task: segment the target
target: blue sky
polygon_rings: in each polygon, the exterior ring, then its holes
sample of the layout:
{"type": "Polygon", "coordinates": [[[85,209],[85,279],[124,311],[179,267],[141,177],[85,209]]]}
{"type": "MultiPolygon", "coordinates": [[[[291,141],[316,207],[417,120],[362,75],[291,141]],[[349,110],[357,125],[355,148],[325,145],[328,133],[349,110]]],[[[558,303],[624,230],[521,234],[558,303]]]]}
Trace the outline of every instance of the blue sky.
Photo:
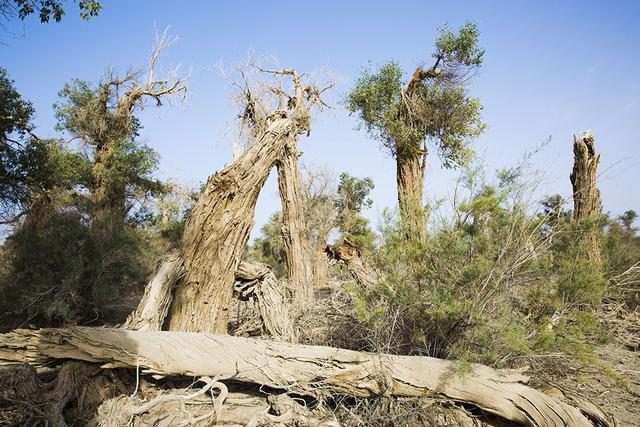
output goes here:
{"type": "MultiPolygon", "coordinates": [[[[33,20],[6,25],[21,36],[1,35],[0,65],[7,68],[21,93],[37,107],[37,124],[41,135],[54,135],[52,107],[63,84],[75,77],[96,82],[110,65],[124,71],[132,65],[144,65],[154,39],[154,25],[161,29],[168,25],[181,40],[163,58],[164,67],[179,64],[192,71],[189,99],[185,105],[146,109],[141,115],[143,126],[142,139],[161,154],[160,175],[194,185],[230,161],[236,110],[229,100],[229,88],[216,69],[221,61],[229,67],[246,58],[248,51],[277,57],[282,64],[305,72],[329,67],[341,81],[329,99],[335,108],[316,117],[311,135],[298,143],[306,164],[373,178],[377,188],[371,193],[375,203],[368,215],[375,223],[383,207],[396,205],[394,162],[363,132],[353,130],[356,124],[339,103],[364,65],[396,59],[408,73],[430,56],[437,27],[447,22],[453,29],[468,19],[477,22],[481,32],[481,45],[486,49],[485,64],[470,90],[484,102],[484,119],[490,128],[472,145],[492,170],[515,163],[551,135],[551,143],[533,159],[534,166],[545,172],[544,192],[571,196],[569,177],[572,161],[572,135],[591,127],[602,156],[600,184],[605,210],[617,214],[628,209],[640,210],[640,157],[638,125],[640,121],[640,25],[640,2],[553,1],[351,2],[304,2],[122,1],[104,0],[101,15],[86,23],[78,19],[74,3],[67,4],[68,13],[60,24],[41,25],[33,20]]],[[[456,172],[443,170],[435,155],[431,157],[424,188],[430,198],[451,195],[456,172]]],[[[276,183],[270,179],[259,200],[255,221],[259,227],[279,205],[276,183]]]]}

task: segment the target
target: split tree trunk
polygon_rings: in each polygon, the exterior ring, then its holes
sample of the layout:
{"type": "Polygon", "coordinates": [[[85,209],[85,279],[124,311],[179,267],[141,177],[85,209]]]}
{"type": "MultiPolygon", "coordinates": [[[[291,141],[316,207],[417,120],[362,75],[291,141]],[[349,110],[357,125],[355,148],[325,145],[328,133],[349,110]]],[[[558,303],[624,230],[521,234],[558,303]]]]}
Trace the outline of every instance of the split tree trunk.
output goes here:
{"type": "Polygon", "coordinates": [[[331,246],[327,246],[325,250],[328,256],[335,260],[344,264],[357,282],[359,284],[365,288],[370,288],[378,284],[384,280],[383,274],[370,264],[367,260],[363,258],[357,246],[345,239],[342,243],[331,246]]]}
{"type": "MultiPolygon", "coordinates": [[[[439,397],[469,404],[508,420],[528,425],[549,426],[593,426],[592,422],[578,409],[523,384],[528,379],[521,375],[492,369],[481,365],[472,365],[470,371],[461,377],[454,362],[426,357],[379,355],[334,348],[297,345],[245,338],[180,332],[129,331],[118,329],[76,327],[65,329],[17,330],[0,336],[0,365],[19,363],[46,364],[58,359],[74,359],[103,364],[102,368],[126,367],[139,369],[146,374],[168,374],[198,376],[215,376],[282,389],[302,395],[321,397],[336,394],[364,397],[380,395],[417,397],[424,396],[439,397]]],[[[604,415],[591,407],[582,409],[607,425],[604,415]]]]}
{"type": "Polygon", "coordinates": [[[278,174],[278,184],[282,207],[282,233],[285,249],[289,283],[292,290],[294,301],[301,302],[307,302],[313,299],[313,265],[311,253],[311,244],[309,238],[304,209],[304,197],[299,169],[297,162],[299,155],[295,146],[295,141],[291,141],[285,146],[283,156],[277,164],[278,174]]]}
{"type": "MultiPolygon", "coordinates": [[[[296,342],[296,333],[290,314],[289,300],[284,285],[278,281],[269,267],[263,264],[255,262],[241,262],[235,274],[235,282],[234,290],[243,301],[251,300],[255,306],[259,323],[259,328],[265,335],[274,339],[290,342],[296,342]]],[[[160,331],[165,321],[173,296],[173,288],[184,271],[182,260],[178,253],[172,253],[165,258],[155,275],[146,286],[144,295],[137,307],[127,318],[124,324],[120,327],[124,329],[142,331],[160,331]]]]}
{"type": "Polygon", "coordinates": [[[601,264],[602,262],[596,222],[602,214],[600,194],[596,181],[600,156],[595,149],[595,140],[592,131],[588,130],[574,137],[573,147],[574,155],[574,166],[570,177],[573,189],[574,210],[573,217],[578,222],[595,222],[591,224],[587,224],[589,228],[584,235],[584,244],[588,259],[595,264],[601,264]]]}
{"type": "Polygon", "coordinates": [[[229,305],[232,294],[235,274],[254,222],[255,207],[259,193],[276,161],[281,158],[285,144],[296,140],[299,129],[295,120],[284,115],[274,119],[244,153],[234,162],[209,178],[206,188],[191,212],[182,240],[182,253],[185,269],[185,276],[175,291],[169,317],[168,330],[226,333],[229,305]]]}

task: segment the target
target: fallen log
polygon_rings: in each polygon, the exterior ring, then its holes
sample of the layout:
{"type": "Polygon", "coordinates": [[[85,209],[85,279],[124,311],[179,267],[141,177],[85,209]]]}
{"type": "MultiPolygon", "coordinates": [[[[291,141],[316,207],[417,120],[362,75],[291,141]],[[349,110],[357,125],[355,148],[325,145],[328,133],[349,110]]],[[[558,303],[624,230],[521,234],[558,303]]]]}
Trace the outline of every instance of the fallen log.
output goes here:
{"type": "Polygon", "coordinates": [[[255,339],[185,332],[135,331],[103,328],[74,327],[66,329],[17,330],[0,336],[0,365],[26,363],[41,365],[60,359],[73,359],[102,364],[103,369],[121,367],[136,368],[148,374],[203,376],[217,376],[271,387],[318,398],[334,394],[367,397],[379,395],[421,397],[439,397],[473,405],[484,411],[521,424],[543,426],[579,426],[608,425],[603,414],[587,405],[581,410],[525,385],[527,378],[520,374],[495,370],[482,365],[472,365],[467,373],[460,375],[455,362],[427,357],[397,356],[359,352],[329,347],[307,346],[255,339]]]}

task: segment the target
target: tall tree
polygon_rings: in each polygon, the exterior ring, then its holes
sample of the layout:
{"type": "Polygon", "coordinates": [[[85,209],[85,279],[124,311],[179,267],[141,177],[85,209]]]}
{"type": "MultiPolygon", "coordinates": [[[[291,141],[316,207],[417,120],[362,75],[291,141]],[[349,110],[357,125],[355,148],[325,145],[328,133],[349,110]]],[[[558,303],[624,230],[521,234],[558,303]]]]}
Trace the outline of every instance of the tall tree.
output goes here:
{"type": "Polygon", "coordinates": [[[399,206],[407,239],[413,242],[422,242],[425,236],[426,216],[423,203],[423,184],[428,151],[431,143],[435,145],[446,167],[453,167],[464,162],[469,152],[468,143],[482,132],[485,127],[480,118],[481,105],[478,99],[468,95],[467,83],[482,63],[484,52],[478,45],[479,31],[474,23],[465,23],[456,34],[446,27],[440,29],[435,43],[434,62],[429,68],[418,66],[407,83],[403,83],[403,73],[398,64],[392,61],[384,65],[376,72],[364,71],[347,97],[346,104],[349,111],[357,116],[371,136],[380,141],[395,159],[399,206]]]}
{"type": "Polygon", "coordinates": [[[157,156],[153,150],[135,140],[141,126],[135,115],[136,111],[144,108],[146,101],[150,99],[159,107],[167,97],[186,93],[185,81],[172,72],[160,79],[154,74],[160,54],[177,39],[170,38],[166,30],[157,39],[157,43],[151,57],[146,75],[140,72],[130,72],[120,78],[111,73],[95,88],[85,81],[75,80],[65,86],[60,93],[61,101],[54,106],[58,120],[58,129],[66,132],[92,150],[93,167],[91,189],[95,223],[102,229],[116,231],[122,227],[132,206],[131,200],[142,195],[158,193],[162,190],[162,184],[150,176],[157,164],[157,156]]]}

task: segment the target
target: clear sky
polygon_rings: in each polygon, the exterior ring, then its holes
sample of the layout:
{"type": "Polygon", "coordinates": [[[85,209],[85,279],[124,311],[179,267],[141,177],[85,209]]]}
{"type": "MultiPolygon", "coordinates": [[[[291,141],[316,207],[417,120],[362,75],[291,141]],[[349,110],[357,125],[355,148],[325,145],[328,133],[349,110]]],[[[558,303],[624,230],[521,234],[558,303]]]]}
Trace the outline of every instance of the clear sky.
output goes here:
{"type": "MultiPolygon", "coordinates": [[[[142,139],[161,154],[160,176],[195,185],[230,161],[236,110],[230,102],[228,87],[217,71],[219,61],[231,67],[249,53],[276,56],[282,65],[308,71],[328,67],[341,79],[330,100],[335,108],[316,117],[310,138],[302,137],[299,146],[306,164],[373,178],[376,187],[372,194],[375,204],[368,214],[375,222],[384,207],[396,205],[394,162],[363,132],[353,130],[357,122],[345,112],[339,103],[364,65],[396,59],[408,73],[431,55],[436,28],[447,22],[453,29],[468,19],[477,22],[486,53],[484,66],[470,90],[484,102],[484,119],[490,127],[472,146],[484,157],[491,170],[512,164],[551,135],[551,142],[532,162],[546,174],[545,192],[571,196],[569,177],[572,161],[572,135],[591,127],[602,156],[600,184],[605,210],[617,214],[629,209],[640,211],[640,78],[640,1],[451,1],[381,2],[375,1],[251,2],[104,0],[101,15],[87,22],[80,21],[74,2],[67,3],[67,14],[60,24],[40,24],[32,19],[23,24],[9,23],[7,27],[21,34],[17,39],[5,33],[0,36],[0,65],[6,67],[22,94],[36,106],[39,134],[54,136],[52,107],[63,84],[74,77],[97,82],[109,65],[124,71],[132,65],[144,65],[154,39],[154,25],[161,29],[168,25],[181,39],[162,60],[166,67],[179,63],[192,72],[188,102],[184,105],[144,110],[142,139]]],[[[431,156],[424,189],[431,198],[450,195],[456,173],[443,171],[435,156],[431,156]]],[[[256,221],[259,227],[280,205],[273,176],[263,191],[257,208],[256,221]]]]}

